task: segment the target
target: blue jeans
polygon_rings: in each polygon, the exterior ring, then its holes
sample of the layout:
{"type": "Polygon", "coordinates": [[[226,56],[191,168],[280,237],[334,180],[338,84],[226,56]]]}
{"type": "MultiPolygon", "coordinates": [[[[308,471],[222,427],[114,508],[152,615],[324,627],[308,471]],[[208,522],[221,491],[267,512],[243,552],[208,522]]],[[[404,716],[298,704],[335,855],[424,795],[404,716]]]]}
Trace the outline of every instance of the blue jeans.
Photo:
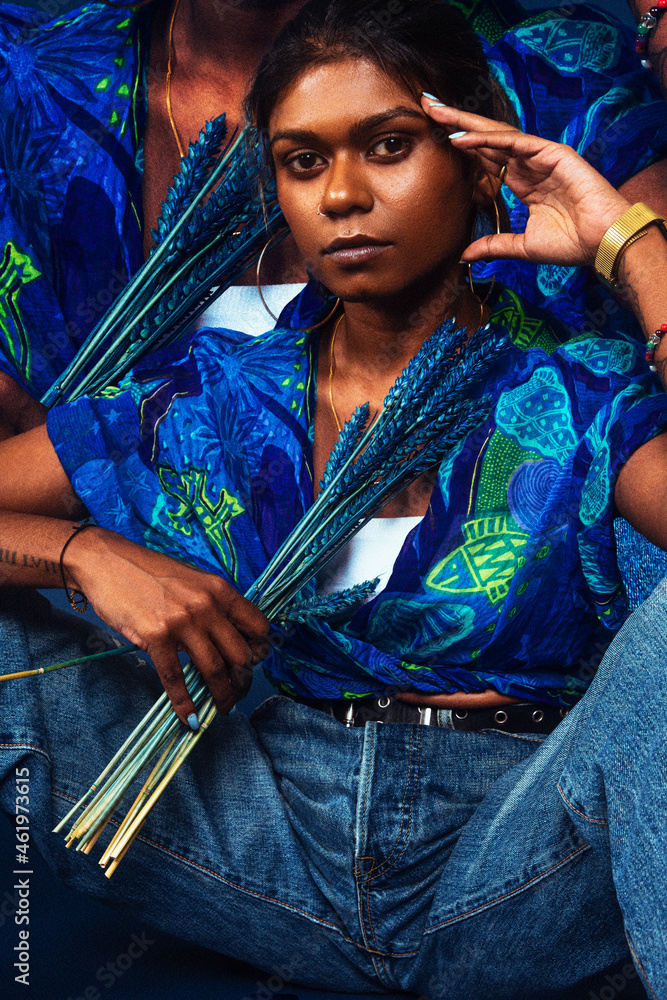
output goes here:
{"type": "MultiPolygon", "coordinates": [[[[51,828],[87,787],[162,690],[155,674],[136,654],[0,685],[0,791],[2,808],[14,814],[16,768],[29,767],[32,842],[66,882],[159,928],[255,965],[293,983],[359,993],[405,990],[436,1000],[540,1000],[597,996],[578,984],[631,954],[651,998],[667,998],[667,839],[665,822],[667,680],[664,636],[667,586],[663,583],[629,621],[608,652],[587,695],[547,739],[490,730],[473,734],[450,729],[448,712],[440,712],[441,727],[372,724],[350,731],[324,714],[278,695],[265,701],[249,719],[240,713],[217,719],[155,807],[137,840],[110,881],[90,856],[69,850],[51,828]]],[[[54,662],[113,644],[107,636],[32,592],[0,591],[0,633],[5,671],[54,662]]]]}

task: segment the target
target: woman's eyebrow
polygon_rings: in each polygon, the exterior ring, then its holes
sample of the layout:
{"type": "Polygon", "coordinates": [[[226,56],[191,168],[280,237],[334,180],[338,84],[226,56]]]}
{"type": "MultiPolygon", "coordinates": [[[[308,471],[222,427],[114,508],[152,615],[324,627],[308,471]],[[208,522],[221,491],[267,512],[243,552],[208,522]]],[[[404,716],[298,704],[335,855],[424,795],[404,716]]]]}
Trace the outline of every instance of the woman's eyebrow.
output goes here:
{"type": "MultiPolygon", "coordinates": [[[[357,137],[397,118],[408,117],[420,120],[424,120],[426,116],[419,110],[405,106],[398,106],[357,121],[352,128],[353,135],[357,137]]],[[[276,132],[270,140],[271,145],[282,139],[303,143],[314,142],[318,137],[314,131],[307,129],[283,129],[276,132]]]]}
{"type": "Polygon", "coordinates": [[[398,106],[383,112],[372,115],[357,122],[353,127],[353,132],[358,135],[365,133],[393,120],[394,118],[408,117],[420,120],[425,120],[426,116],[423,112],[414,108],[403,106],[398,106]]]}

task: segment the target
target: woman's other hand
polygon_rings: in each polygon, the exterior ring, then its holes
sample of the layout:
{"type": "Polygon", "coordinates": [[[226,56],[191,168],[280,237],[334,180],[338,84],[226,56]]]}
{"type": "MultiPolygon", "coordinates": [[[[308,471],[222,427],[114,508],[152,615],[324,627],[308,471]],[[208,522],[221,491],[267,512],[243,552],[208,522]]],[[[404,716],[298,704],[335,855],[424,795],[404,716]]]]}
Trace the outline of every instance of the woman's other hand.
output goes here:
{"type": "Polygon", "coordinates": [[[195,708],[187,690],[178,656],[179,651],[187,652],[214,698],[218,710],[225,715],[247,692],[251,683],[253,666],[269,654],[269,623],[261,612],[221,578],[137,545],[114,532],[98,528],[90,528],[75,537],[67,550],[67,571],[73,586],[85,593],[100,618],[150,655],[177,715],[186,725],[195,708]]]}
{"type": "Polygon", "coordinates": [[[548,141],[524,133],[511,126],[440,104],[423,96],[422,107],[433,120],[446,129],[453,147],[477,160],[499,191],[502,167],[507,166],[503,181],[530,210],[525,232],[486,236],[470,245],[463,254],[463,262],[509,258],[571,266],[592,265],[604,233],[630,206],[629,202],[593,168],[569,146],[548,141]]]}
{"type": "MultiPolygon", "coordinates": [[[[177,714],[185,724],[194,711],[177,654],[186,651],[201,674],[222,714],[227,712],[246,694],[252,679],[252,666],[269,654],[269,624],[262,613],[221,578],[131,542],[115,532],[91,526],[68,542],[63,564],[68,585],[84,593],[101,619],[150,655],[177,714]]],[[[0,545],[5,552],[0,585],[43,587],[61,586],[59,562],[64,543],[72,536],[73,521],[87,514],[57,456],[45,425],[25,433],[0,442],[0,461],[4,471],[0,481],[0,545]]]]}

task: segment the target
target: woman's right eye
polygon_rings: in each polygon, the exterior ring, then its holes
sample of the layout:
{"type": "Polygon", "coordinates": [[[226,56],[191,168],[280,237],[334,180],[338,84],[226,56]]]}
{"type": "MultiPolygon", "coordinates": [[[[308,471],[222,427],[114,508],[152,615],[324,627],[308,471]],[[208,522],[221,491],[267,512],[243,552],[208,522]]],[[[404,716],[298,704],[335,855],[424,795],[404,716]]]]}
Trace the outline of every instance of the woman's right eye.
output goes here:
{"type": "Polygon", "coordinates": [[[300,152],[289,157],[286,162],[286,166],[296,172],[307,172],[323,164],[324,160],[320,155],[313,152],[300,152]]]}

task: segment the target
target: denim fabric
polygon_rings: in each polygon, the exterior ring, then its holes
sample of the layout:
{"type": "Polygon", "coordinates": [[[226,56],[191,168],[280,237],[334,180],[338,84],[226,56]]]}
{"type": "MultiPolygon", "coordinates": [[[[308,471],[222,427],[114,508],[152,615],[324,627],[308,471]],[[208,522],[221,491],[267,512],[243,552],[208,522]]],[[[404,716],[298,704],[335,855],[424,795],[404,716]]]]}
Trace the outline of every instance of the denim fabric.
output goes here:
{"type": "Polygon", "coordinates": [[[614,525],[618,563],[626,590],[629,608],[634,611],[643,601],[647,599],[660,580],[667,575],[667,553],[650,542],[621,518],[616,518],[614,525]]]}
{"type": "MultiPolygon", "coordinates": [[[[14,767],[30,767],[32,842],[66,882],[153,925],[185,938],[306,985],[359,993],[405,990],[435,1000],[544,1000],[590,998],[580,982],[628,956],[628,941],[651,997],[667,997],[667,866],[661,806],[667,774],[664,729],[666,692],[663,614],[667,606],[667,587],[663,583],[615,640],[586,696],[549,738],[380,723],[349,731],[327,715],[278,695],[267,700],[248,719],[239,712],[217,720],[156,805],[138,839],[110,881],[95,863],[99,844],[88,857],[64,847],[62,836],[50,833],[55,822],[85,790],[161,690],[158,678],[136,655],[0,685],[0,795],[3,810],[14,813],[14,767]]],[[[54,609],[36,593],[4,591],[0,596],[0,630],[6,671],[58,661],[113,642],[87,623],[54,609]]]]}

